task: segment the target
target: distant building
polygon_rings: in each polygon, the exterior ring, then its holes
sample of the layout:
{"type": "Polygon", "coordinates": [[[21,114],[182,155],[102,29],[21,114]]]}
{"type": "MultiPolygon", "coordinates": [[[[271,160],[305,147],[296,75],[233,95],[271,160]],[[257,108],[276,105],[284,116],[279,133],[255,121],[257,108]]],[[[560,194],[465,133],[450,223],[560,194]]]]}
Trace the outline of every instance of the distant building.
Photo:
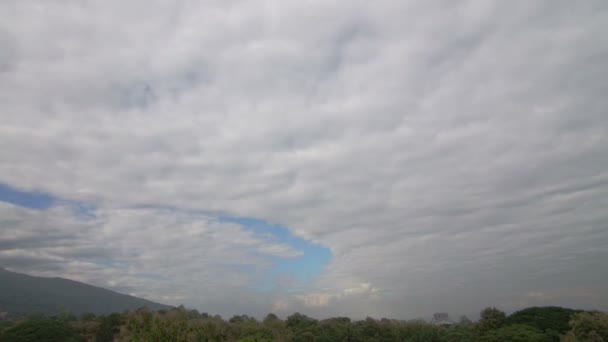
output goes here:
{"type": "Polygon", "coordinates": [[[0,320],[5,320],[9,318],[9,316],[8,312],[0,312],[0,320]]]}
{"type": "Polygon", "coordinates": [[[447,326],[455,324],[449,317],[448,313],[434,313],[433,315],[432,324],[443,326],[447,326]]]}

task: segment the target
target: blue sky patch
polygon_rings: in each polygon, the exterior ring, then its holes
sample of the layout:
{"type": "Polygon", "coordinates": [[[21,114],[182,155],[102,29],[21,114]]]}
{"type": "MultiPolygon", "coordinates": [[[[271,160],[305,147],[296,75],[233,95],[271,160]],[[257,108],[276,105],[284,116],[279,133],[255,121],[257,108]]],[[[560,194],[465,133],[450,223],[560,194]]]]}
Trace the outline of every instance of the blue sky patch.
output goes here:
{"type": "Polygon", "coordinates": [[[292,258],[271,257],[273,265],[267,274],[263,275],[251,288],[260,291],[271,291],[279,287],[283,283],[290,283],[288,287],[295,287],[309,283],[313,278],[321,272],[323,267],[331,257],[331,253],[329,249],[323,246],[292,235],[287,228],[279,225],[274,225],[258,219],[233,217],[223,216],[219,218],[220,222],[236,223],[248,229],[253,230],[256,236],[264,239],[286,244],[303,253],[301,256],[292,258]]]}
{"type": "Polygon", "coordinates": [[[96,208],[93,204],[78,201],[63,199],[44,192],[36,191],[24,191],[14,187],[4,184],[0,184],[0,201],[10,203],[14,205],[39,210],[46,210],[53,206],[58,205],[68,207],[72,212],[76,218],[86,220],[95,218],[94,212],[96,208]]]}
{"type": "Polygon", "coordinates": [[[0,184],[0,201],[10,203],[15,205],[32,209],[45,210],[55,204],[55,198],[48,194],[36,191],[32,192],[24,191],[4,184],[0,184]]]}

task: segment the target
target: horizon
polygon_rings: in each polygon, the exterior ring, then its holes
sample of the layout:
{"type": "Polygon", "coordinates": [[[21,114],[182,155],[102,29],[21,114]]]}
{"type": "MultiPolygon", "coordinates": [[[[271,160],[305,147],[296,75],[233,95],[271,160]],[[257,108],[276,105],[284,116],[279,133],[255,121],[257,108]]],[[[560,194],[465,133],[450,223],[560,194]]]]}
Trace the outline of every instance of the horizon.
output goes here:
{"type": "MultiPolygon", "coordinates": [[[[435,314],[446,314],[449,321],[456,322],[464,317],[474,322],[479,321],[479,312],[487,308],[496,308],[490,304],[480,308],[478,313],[471,314],[440,312],[436,312],[428,316],[410,317],[408,318],[404,317],[368,316],[356,318],[344,315],[323,317],[310,316],[311,318],[319,320],[346,317],[354,321],[370,318],[377,320],[386,319],[404,322],[413,322],[421,320],[427,322],[432,322],[435,314]]],[[[199,309],[189,307],[184,303],[171,306],[172,310],[181,307],[187,310],[194,310],[198,311],[202,314],[207,314],[211,316],[219,315],[222,319],[227,320],[234,316],[240,316],[245,315],[258,321],[262,321],[267,315],[276,315],[279,319],[284,320],[291,315],[298,314],[305,314],[298,312],[284,312],[277,314],[273,312],[269,312],[260,316],[258,314],[252,315],[241,313],[236,313],[225,315],[213,312],[200,311],[199,309]]],[[[130,296],[149,301],[150,299],[138,297],[134,294],[116,292],[116,291],[92,285],[68,278],[56,277],[42,277],[13,271],[4,267],[0,267],[0,271],[6,271],[17,274],[46,279],[60,279],[79,283],[88,286],[92,286],[100,289],[114,292],[118,294],[130,296]]],[[[540,308],[553,308],[551,307],[562,308],[558,306],[549,305],[545,306],[538,306],[522,308],[511,312],[507,311],[505,312],[508,316],[522,310],[539,307],[540,308]]],[[[601,310],[591,309],[590,312],[596,311],[601,312],[601,310]]],[[[163,305],[167,304],[151,301],[154,303],[163,305]]],[[[575,310],[583,310],[576,308],[567,308],[575,310]]],[[[141,308],[148,308],[145,306],[141,308]]],[[[149,309],[155,311],[159,310],[149,309]]]]}
{"type": "MultiPolygon", "coordinates": [[[[277,314],[273,312],[269,312],[260,316],[258,314],[252,315],[241,313],[235,313],[226,315],[222,315],[218,313],[202,311],[198,309],[189,307],[184,303],[171,306],[174,310],[181,306],[187,310],[195,310],[200,311],[201,314],[205,313],[211,316],[215,316],[218,315],[227,320],[233,316],[237,316],[246,315],[259,321],[261,321],[268,315],[273,314],[283,320],[289,316],[295,314],[303,314],[298,312],[284,312],[277,314]]],[[[0,266],[0,271],[4,271],[32,277],[47,279],[60,279],[75,282],[83,285],[95,287],[102,290],[106,290],[114,292],[118,294],[130,296],[149,301],[151,299],[139,297],[133,293],[122,293],[109,289],[89,284],[72,279],[60,277],[45,277],[29,274],[17,272],[0,266]]],[[[377,317],[367,316],[357,319],[359,320],[363,320],[370,317],[377,320],[384,319],[388,319],[407,322],[408,321],[412,321],[423,320],[428,322],[432,320],[433,313],[431,316],[427,317],[422,316],[413,318],[391,317],[387,317],[381,316],[377,317]]],[[[474,322],[478,320],[479,313],[470,315],[460,314],[455,315],[447,313],[451,321],[456,321],[456,318],[460,318],[464,316],[474,322]]],[[[348,317],[349,319],[356,320],[350,316],[339,316],[323,317],[323,318],[311,316],[311,318],[319,320],[341,317],[348,317]]],[[[166,305],[168,304],[152,301],[153,303],[166,305]]],[[[513,312],[506,312],[507,314],[511,314],[513,312]]],[[[157,312],[159,310],[150,309],[157,312]]]]}
{"type": "Polygon", "coordinates": [[[509,313],[532,305],[608,310],[608,170],[608,58],[608,6],[605,1],[542,1],[512,4],[495,1],[437,2],[257,1],[181,1],[175,2],[136,1],[73,2],[3,1],[0,7],[0,265],[19,273],[66,278],[157,302],[231,316],[300,313],[313,317],[427,317],[438,311],[469,316],[490,305],[509,313]]]}

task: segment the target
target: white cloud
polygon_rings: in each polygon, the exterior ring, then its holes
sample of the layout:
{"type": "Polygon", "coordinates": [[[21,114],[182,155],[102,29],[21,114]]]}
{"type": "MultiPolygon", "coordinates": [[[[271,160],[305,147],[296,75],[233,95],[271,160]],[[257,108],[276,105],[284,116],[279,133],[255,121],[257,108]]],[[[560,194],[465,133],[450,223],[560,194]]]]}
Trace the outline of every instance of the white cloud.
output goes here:
{"type": "Polygon", "coordinates": [[[75,217],[69,208],[58,206],[45,211],[22,208],[0,202],[1,225],[8,228],[0,231],[0,262],[12,269],[44,276],[62,276],[154,299],[167,301],[176,305],[186,301],[192,305],[204,305],[210,297],[225,295],[226,291],[242,291],[248,288],[254,280],[272,266],[269,257],[290,258],[302,254],[286,245],[264,240],[236,224],[222,223],[211,217],[162,209],[107,209],[95,211],[96,219],[85,220],[75,217]]]}
{"type": "MultiPolygon", "coordinates": [[[[284,245],[260,240],[238,227],[184,216],[185,209],[260,219],[287,226],[293,233],[330,248],[333,258],[303,296],[324,293],[326,287],[333,296],[363,283],[382,290],[374,304],[355,295],[326,306],[318,315],[342,313],[357,317],[373,313],[414,318],[436,311],[471,313],[494,303],[516,302],[522,292],[548,291],[567,281],[573,287],[606,286],[607,235],[604,228],[608,178],[606,100],[608,45],[604,37],[608,16],[604,2],[543,1],[517,4],[481,1],[431,3],[382,1],[373,3],[270,1],[248,2],[68,2],[7,1],[0,3],[0,113],[0,182],[28,189],[41,189],[62,197],[96,204],[101,222],[78,222],[58,212],[24,214],[19,208],[2,209],[15,219],[23,233],[2,226],[3,234],[26,234],[32,222],[50,222],[52,240],[31,242],[30,248],[0,250],[25,269],[52,267],[51,256],[77,262],[79,253],[115,253],[128,270],[164,273],[175,280],[170,289],[149,281],[135,283],[128,273],[105,273],[90,264],[87,272],[156,296],[199,296],[202,288],[227,288],[215,297],[218,310],[267,310],[274,300],[299,301],[281,292],[262,295],[233,291],[251,280],[225,265],[252,265],[263,268],[266,261],[256,253],[292,258],[300,253],[284,245]],[[66,233],[79,232],[70,255],[53,250],[66,233]],[[177,212],[131,209],[136,205],[178,208],[177,212]]],[[[71,263],[61,269],[75,275],[83,265],[71,263]]]]}

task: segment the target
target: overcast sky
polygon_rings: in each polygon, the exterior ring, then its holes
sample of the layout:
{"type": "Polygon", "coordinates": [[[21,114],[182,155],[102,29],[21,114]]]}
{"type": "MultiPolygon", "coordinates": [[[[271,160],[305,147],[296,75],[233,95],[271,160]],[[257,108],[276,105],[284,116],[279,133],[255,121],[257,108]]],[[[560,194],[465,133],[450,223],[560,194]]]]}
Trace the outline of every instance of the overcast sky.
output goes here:
{"type": "Polygon", "coordinates": [[[328,316],[416,318],[439,312],[474,315],[488,305],[511,311],[531,305],[560,305],[578,308],[608,309],[608,3],[604,0],[562,1],[276,1],[54,1],[6,0],[0,2],[0,266],[28,274],[65,277],[170,304],[182,304],[209,313],[264,315],[271,311],[283,316],[296,311],[322,318],[328,316]]]}

